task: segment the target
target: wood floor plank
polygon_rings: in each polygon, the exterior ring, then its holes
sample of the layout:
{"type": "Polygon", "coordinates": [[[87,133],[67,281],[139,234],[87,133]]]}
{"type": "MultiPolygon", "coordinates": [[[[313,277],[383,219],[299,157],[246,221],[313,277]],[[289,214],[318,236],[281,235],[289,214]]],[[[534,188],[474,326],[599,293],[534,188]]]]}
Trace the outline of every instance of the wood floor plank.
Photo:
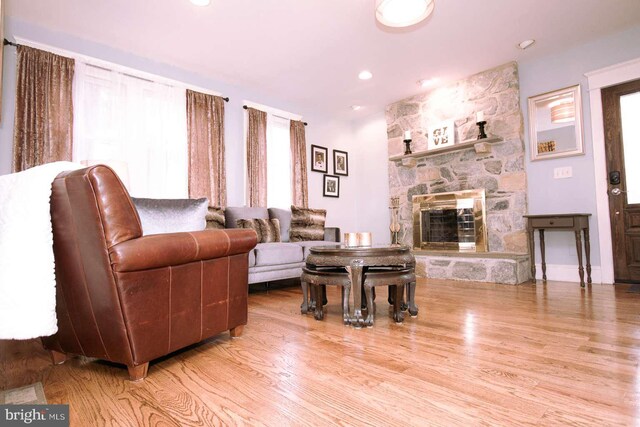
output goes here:
{"type": "Polygon", "coordinates": [[[274,426],[365,425],[460,426],[477,425],[632,425],[640,423],[640,294],[626,293],[628,285],[580,287],[572,283],[553,282],[516,286],[420,279],[415,293],[420,315],[399,325],[392,320],[384,288],[378,288],[375,327],[359,329],[343,326],[339,290],[330,288],[323,322],[299,313],[301,291],[296,287],[249,294],[249,322],[242,337],[233,340],[226,333],[151,363],[148,379],[139,383],[129,383],[125,367],[80,357],[70,359],[64,365],[53,366],[38,341],[0,341],[0,390],[42,381],[48,403],[70,403],[71,425],[155,426],[228,425],[274,426]]]}

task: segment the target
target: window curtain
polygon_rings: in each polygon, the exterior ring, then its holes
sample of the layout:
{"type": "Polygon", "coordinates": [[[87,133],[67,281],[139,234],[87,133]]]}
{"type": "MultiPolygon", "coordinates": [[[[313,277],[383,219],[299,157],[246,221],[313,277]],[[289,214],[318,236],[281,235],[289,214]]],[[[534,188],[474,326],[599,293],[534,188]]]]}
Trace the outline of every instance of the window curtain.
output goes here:
{"type": "Polygon", "coordinates": [[[78,62],[76,66],[75,96],[76,115],[75,119],[73,159],[78,162],[106,164],[114,168],[133,196],[152,198],[188,198],[188,157],[186,99],[185,89],[78,62]]]}
{"type": "Polygon", "coordinates": [[[186,93],[187,123],[189,154],[189,169],[188,173],[189,187],[189,198],[207,197],[212,206],[226,206],[225,148],[224,143],[224,100],[220,97],[189,90],[186,93]]]}
{"type": "Polygon", "coordinates": [[[74,60],[48,52],[24,46],[17,46],[17,75],[13,148],[13,172],[18,172],[39,165],[56,161],[70,161],[72,157],[73,131],[73,106],[72,89],[74,74],[74,60]]]}
{"type": "Polygon", "coordinates": [[[291,154],[292,174],[292,203],[296,206],[308,208],[307,166],[305,127],[303,122],[291,120],[290,125],[291,154]]]}
{"type": "Polygon", "coordinates": [[[267,203],[267,162],[266,155],[267,113],[253,108],[248,108],[247,149],[248,200],[249,206],[262,207],[266,207],[267,203]]]}

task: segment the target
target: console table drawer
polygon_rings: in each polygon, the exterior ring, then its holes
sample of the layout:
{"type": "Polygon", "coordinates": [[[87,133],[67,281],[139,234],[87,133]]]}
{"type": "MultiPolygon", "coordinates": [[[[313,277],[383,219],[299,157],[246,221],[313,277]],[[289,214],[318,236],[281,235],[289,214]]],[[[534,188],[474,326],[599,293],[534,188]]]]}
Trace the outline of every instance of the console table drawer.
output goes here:
{"type": "Polygon", "coordinates": [[[574,227],[574,218],[570,217],[569,218],[563,217],[558,217],[554,218],[530,218],[532,228],[551,228],[570,227],[574,227]]]}

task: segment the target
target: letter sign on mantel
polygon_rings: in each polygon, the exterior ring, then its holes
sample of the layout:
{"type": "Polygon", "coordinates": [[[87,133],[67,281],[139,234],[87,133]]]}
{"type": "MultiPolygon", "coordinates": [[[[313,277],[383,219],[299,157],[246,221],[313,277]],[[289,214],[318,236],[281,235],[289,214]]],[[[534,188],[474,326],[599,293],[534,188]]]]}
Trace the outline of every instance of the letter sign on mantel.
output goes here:
{"type": "Polygon", "coordinates": [[[451,146],[455,143],[454,120],[449,120],[440,123],[433,127],[429,133],[427,144],[427,148],[429,151],[451,146]]]}

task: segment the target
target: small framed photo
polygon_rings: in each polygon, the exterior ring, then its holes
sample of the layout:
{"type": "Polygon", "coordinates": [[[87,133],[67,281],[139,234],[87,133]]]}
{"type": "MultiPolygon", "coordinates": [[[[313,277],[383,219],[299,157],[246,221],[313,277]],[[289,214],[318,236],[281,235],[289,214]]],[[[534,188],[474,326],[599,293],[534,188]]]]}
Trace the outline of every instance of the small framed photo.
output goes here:
{"type": "Polygon", "coordinates": [[[333,166],[335,175],[348,176],[348,153],[344,151],[337,150],[333,150],[333,166]]]}
{"type": "Polygon", "coordinates": [[[314,145],[311,145],[311,160],[312,158],[311,166],[311,170],[317,172],[328,173],[327,159],[328,155],[328,150],[327,148],[314,145]]]}
{"type": "Polygon", "coordinates": [[[323,197],[339,197],[340,177],[332,175],[326,175],[325,173],[323,183],[323,197]]]}
{"type": "Polygon", "coordinates": [[[428,150],[433,150],[441,148],[448,147],[454,145],[455,141],[454,122],[453,120],[449,120],[438,124],[430,130],[427,143],[428,147],[427,146],[428,150]]]}

